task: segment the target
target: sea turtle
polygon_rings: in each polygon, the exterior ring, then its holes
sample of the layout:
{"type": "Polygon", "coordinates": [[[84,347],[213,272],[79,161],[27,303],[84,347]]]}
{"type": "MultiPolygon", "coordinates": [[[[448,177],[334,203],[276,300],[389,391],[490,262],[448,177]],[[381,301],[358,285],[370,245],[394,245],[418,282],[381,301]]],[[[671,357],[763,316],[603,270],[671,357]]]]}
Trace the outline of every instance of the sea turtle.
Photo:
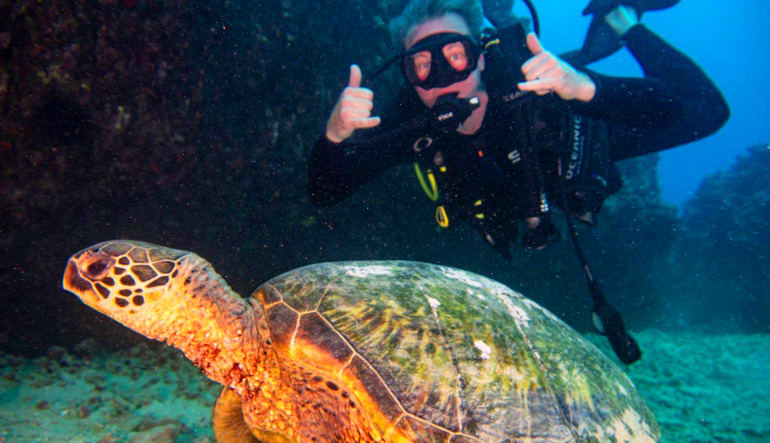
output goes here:
{"type": "Polygon", "coordinates": [[[320,263],[292,270],[261,285],[248,300],[238,296],[205,260],[193,253],[134,241],[119,240],[100,243],[73,255],[67,265],[62,285],[88,305],[141,334],[181,349],[207,376],[225,386],[214,407],[213,426],[219,442],[495,442],[658,441],[659,431],[653,416],[625,374],[588,341],[548,311],[500,283],[472,273],[444,266],[408,261],[371,261],[320,263]]]}

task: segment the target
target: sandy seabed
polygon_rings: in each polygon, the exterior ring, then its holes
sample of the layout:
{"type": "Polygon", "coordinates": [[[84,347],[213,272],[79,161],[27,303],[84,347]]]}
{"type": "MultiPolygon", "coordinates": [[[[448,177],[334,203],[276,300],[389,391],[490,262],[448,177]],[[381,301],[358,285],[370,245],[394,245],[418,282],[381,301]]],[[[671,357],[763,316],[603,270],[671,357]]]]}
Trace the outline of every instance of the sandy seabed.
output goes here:
{"type": "MultiPolygon", "coordinates": [[[[29,359],[0,353],[0,442],[187,442],[202,443],[214,441],[210,422],[211,408],[221,389],[219,385],[209,380],[176,350],[143,345],[116,352],[102,352],[93,343],[84,342],[71,353],[59,348],[51,348],[45,358],[29,359]]],[[[635,335],[645,353],[643,359],[626,370],[653,411],[661,426],[664,442],[770,442],[770,335],[709,335],[646,330],[635,335]]],[[[601,336],[588,337],[609,355],[611,351],[601,336]]]]}

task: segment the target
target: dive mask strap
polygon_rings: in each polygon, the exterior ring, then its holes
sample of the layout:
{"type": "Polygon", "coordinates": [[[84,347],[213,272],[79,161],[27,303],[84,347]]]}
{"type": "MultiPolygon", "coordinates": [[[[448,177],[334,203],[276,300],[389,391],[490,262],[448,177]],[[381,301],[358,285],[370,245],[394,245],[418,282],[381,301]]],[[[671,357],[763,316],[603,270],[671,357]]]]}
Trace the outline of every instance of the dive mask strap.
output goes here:
{"type": "Polygon", "coordinates": [[[373,82],[376,78],[389,68],[403,57],[403,53],[393,56],[389,59],[379,68],[370,76],[366,79],[370,82],[373,82]]]}

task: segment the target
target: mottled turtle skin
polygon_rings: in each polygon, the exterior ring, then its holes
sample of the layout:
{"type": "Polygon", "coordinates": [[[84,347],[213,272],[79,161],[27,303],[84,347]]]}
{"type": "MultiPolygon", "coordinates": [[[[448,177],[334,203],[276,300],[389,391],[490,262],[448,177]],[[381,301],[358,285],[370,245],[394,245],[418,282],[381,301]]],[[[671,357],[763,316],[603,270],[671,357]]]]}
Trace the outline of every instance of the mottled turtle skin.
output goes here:
{"type": "Polygon", "coordinates": [[[211,378],[226,386],[214,409],[213,424],[218,441],[311,442],[595,442],[658,441],[660,432],[654,418],[626,375],[583,337],[542,307],[498,282],[461,270],[423,263],[403,261],[342,262],[316,264],[296,269],[263,283],[247,301],[232,291],[207,262],[195,254],[134,241],[119,240],[101,243],[73,255],[67,266],[62,285],[90,306],[146,336],[179,348],[211,378]]]}

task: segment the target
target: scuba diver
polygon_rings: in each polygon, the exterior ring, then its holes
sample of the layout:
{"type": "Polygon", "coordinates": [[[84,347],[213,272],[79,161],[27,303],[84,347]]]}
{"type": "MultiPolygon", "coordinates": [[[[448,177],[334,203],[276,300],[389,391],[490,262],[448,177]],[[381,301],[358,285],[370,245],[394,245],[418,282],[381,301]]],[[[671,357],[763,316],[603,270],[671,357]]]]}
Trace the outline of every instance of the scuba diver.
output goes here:
{"type": "MultiPolygon", "coordinates": [[[[485,0],[486,11],[478,0],[411,0],[389,28],[403,49],[390,63],[398,63],[406,83],[394,101],[377,116],[372,115],[374,92],[361,86],[362,74],[358,66],[352,64],[348,83],[328,119],[324,135],[316,141],[309,160],[309,194],[314,205],[326,207],[344,199],[367,181],[396,165],[412,161],[423,189],[437,205],[436,221],[443,228],[464,220],[474,225],[486,242],[507,259],[511,259],[510,245],[517,240],[520,223],[525,227],[520,242],[528,249],[542,249],[559,235],[551,217],[553,205],[568,213],[568,227],[573,231],[572,219],[593,225],[605,199],[622,187],[616,161],[664,150],[708,136],[718,130],[729,118],[729,108],[718,88],[696,64],[638,21],[644,11],[673,5],[675,0],[593,0],[585,12],[595,15],[582,49],[559,57],[543,48],[536,34],[526,32],[527,22],[512,16],[512,0],[485,0]],[[641,78],[611,77],[590,70],[583,65],[607,56],[625,44],[645,73],[641,78]],[[485,14],[496,30],[482,30],[485,14]]],[[[606,325],[620,319],[602,312],[604,302],[572,235],[594,295],[594,314],[601,316],[606,325]]],[[[633,361],[640,356],[631,352],[620,360],[633,361]]],[[[536,31],[538,18],[528,2],[536,31]]]]}

